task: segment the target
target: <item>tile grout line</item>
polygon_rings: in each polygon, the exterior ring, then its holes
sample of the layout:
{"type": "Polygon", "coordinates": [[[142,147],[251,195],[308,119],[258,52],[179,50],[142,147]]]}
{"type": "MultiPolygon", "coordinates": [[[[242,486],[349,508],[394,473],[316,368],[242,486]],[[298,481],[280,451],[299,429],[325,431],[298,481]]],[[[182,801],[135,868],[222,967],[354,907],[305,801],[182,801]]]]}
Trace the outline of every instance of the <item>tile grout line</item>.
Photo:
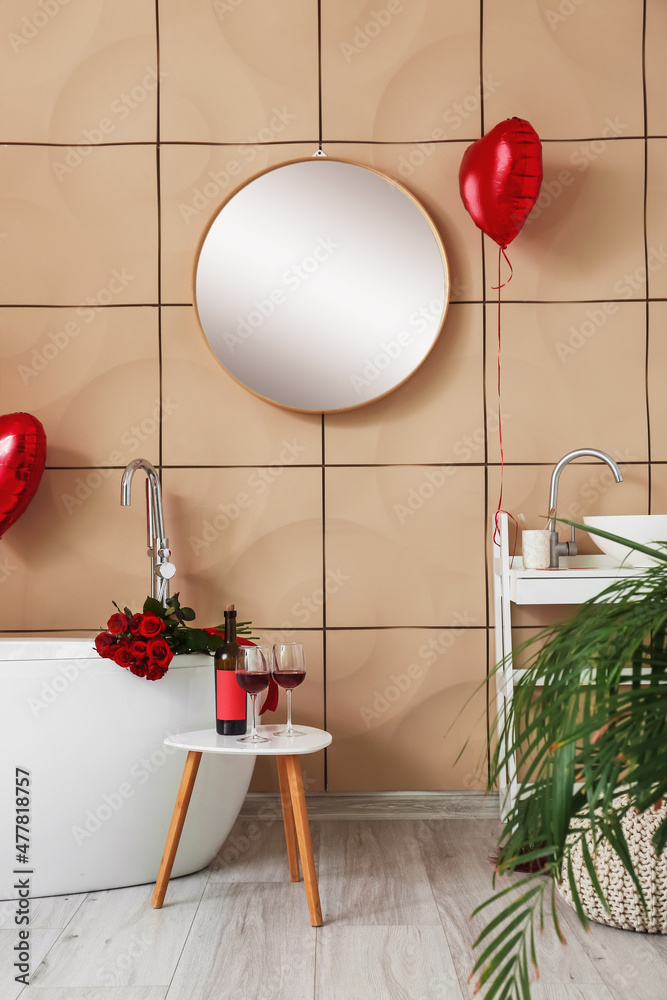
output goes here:
{"type": "Polygon", "coordinates": [[[652,512],[652,465],[650,397],[649,367],[650,353],[650,279],[649,261],[647,207],[648,197],[648,160],[649,156],[648,135],[648,101],[646,71],[646,46],[647,2],[643,0],[642,38],[641,43],[644,134],[643,212],[644,264],[646,277],[645,296],[645,348],[644,381],[648,464],[647,477],[648,502],[647,506],[648,514],[652,512]]]}
{"type": "MultiPolygon", "coordinates": [[[[487,376],[487,320],[486,297],[486,272],[483,234],[480,233],[481,270],[482,288],[482,402],[484,437],[484,505],[483,552],[485,587],[485,719],[487,743],[487,783],[490,773],[491,762],[490,755],[490,669],[489,635],[490,619],[489,594],[489,571],[487,557],[490,513],[489,504],[489,453],[488,430],[488,411],[486,390],[487,376]]],[[[479,35],[480,39],[479,58],[480,115],[480,133],[484,136],[485,112],[484,81],[484,0],[480,0],[479,9],[479,35]]]]}
{"type": "MultiPolygon", "coordinates": [[[[644,303],[647,298],[652,302],[667,302],[667,295],[645,296],[637,297],[618,297],[601,296],[585,299],[515,299],[507,298],[502,301],[508,306],[573,305],[617,303],[621,304],[644,303]]],[[[167,302],[163,301],[144,302],[110,303],[94,307],[100,311],[111,309],[137,309],[166,307],[194,309],[194,302],[167,302]]],[[[85,302],[55,303],[33,303],[8,302],[0,304],[0,309],[75,309],[84,308],[89,304],[85,302]]],[[[466,305],[487,305],[494,304],[496,299],[452,299],[449,303],[449,308],[466,305]]]]}
{"type": "MultiPolygon", "coordinates": [[[[486,553],[489,543],[489,418],[486,394],[486,380],[488,357],[487,353],[486,306],[486,259],[484,253],[484,236],[480,233],[480,247],[482,271],[482,419],[484,426],[484,529],[482,533],[484,568],[484,615],[485,631],[484,652],[485,672],[484,695],[486,710],[485,714],[486,730],[486,766],[487,782],[491,769],[490,730],[491,723],[490,714],[490,683],[489,676],[491,668],[489,653],[489,567],[486,553]]],[[[480,135],[484,134],[484,0],[479,0],[479,83],[480,101],[479,105],[480,125],[480,135]]]]}
{"type": "Polygon", "coordinates": [[[160,82],[160,25],[159,0],[155,0],[155,18],[156,62],[157,81],[156,88],[156,142],[155,146],[156,166],[157,226],[157,286],[158,308],[158,368],[159,404],[158,449],[159,474],[162,480],[163,464],[163,406],[164,402],[163,379],[162,307],[162,228],[160,138],[161,89],[160,82]]]}
{"type": "MultiPolygon", "coordinates": [[[[470,144],[475,141],[475,136],[435,139],[431,135],[406,139],[327,139],[329,145],[378,146],[409,146],[427,143],[439,146],[470,144]]],[[[236,141],[194,140],[164,140],[162,144],[170,146],[182,146],[232,148],[240,146],[258,148],[299,145],[307,145],[319,141],[311,136],[305,136],[301,138],[285,139],[265,142],[259,141],[248,143],[245,137],[236,141]]],[[[50,142],[6,141],[1,144],[7,147],[66,148],[74,146],[85,148],[110,148],[134,146],[141,147],[154,145],[154,140],[131,140],[111,142],[81,142],[78,137],[68,142],[50,142]]],[[[592,135],[584,136],[540,137],[541,143],[576,143],[601,141],[612,142],[639,141],[645,138],[654,139],[667,139],[667,134],[646,135],[642,134],[627,135],[592,135]]]]}
{"type": "MultiPolygon", "coordinates": [[[[321,511],[322,523],[321,529],[322,535],[322,640],[323,678],[323,729],[327,731],[327,593],[326,584],[327,572],[326,549],[326,451],[325,416],[324,412],[321,416],[321,493],[322,507],[321,511]]],[[[328,791],[328,748],[324,749],[324,771],[323,775],[324,789],[328,791]]]]}
{"type": "MultiPolygon", "coordinates": [[[[459,470],[469,469],[500,468],[500,461],[480,462],[453,462],[435,462],[413,463],[402,462],[388,463],[329,463],[326,468],[357,469],[398,468],[453,468],[459,470]]],[[[251,465],[238,465],[172,464],[164,463],[164,468],[172,471],[200,469],[227,471],[242,469],[255,469],[278,468],[283,470],[296,469],[320,469],[322,463],[280,465],[276,462],[270,465],[259,463],[251,465]]],[[[124,466],[99,465],[77,466],[48,465],[44,468],[49,471],[73,471],[122,470],[124,466]]],[[[504,468],[553,468],[554,462],[520,461],[504,462],[504,468]]],[[[630,467],[639,467],[648,465],[648,459],[622,460],[622,465],[630,467]]],[[[580,468],[597,467],[599,463],[592,461],[577,463],[580,468]]],[[[651,465],[667,465],[667,459],[656,459],[651,461],[651,465]]]]}

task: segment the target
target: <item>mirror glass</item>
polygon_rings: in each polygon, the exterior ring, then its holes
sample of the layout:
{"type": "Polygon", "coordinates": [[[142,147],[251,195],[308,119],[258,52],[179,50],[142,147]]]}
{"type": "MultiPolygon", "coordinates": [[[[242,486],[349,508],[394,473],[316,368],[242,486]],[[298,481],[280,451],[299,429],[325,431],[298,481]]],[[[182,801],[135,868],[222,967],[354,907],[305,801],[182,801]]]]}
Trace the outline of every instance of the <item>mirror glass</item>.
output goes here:
{"type": "Polygon", "coordinates": [[[318,157],[294,161],[261,173],[235,192],[216,214],[201,244],[196,270],[196,304],[201,326],[212,350],[228,372],[250,391],[282,407],[311,412],[328,412],[359,407],[395,389],[419,367],[433,347],[445,318],[449,288],[447,262],[442,244],[431,218],[405,188],[371,169],[344,161],[318,157]]]}

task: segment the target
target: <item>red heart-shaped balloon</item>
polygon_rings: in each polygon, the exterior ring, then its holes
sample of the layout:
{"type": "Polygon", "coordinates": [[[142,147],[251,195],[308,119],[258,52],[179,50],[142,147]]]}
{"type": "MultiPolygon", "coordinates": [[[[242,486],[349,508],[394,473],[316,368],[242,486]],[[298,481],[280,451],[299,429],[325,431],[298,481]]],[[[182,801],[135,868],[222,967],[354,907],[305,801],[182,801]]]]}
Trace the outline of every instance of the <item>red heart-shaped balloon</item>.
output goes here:
{"type": "Polygon", "coordinates": [[[542,180],[542,153],[540,139],[528,121],[515,117],[500,123],[465,150],[459,173],[460,192],[464,205],[478,227],[504,249],[518,234],[538,197],[542,180]]]}
{"type": "Polygon", "coordinates": [[[0,416],[0,537],[23,513],[34,496],[44,469],[46,456],[46,438],[43,426],[33,415],[20,412],[0,416]]]}

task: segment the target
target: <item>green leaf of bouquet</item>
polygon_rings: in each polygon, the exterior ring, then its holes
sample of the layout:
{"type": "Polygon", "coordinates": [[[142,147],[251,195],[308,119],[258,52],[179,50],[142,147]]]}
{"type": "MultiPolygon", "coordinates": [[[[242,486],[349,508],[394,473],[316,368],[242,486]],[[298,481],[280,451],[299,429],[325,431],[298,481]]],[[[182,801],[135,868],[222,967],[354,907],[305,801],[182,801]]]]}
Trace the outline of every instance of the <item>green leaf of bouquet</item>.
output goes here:
{"type": "Polygon", "coordinates": [[[152,597],[147,597],[143,606],[143,612],[154,614],[163,619],[165,618],[165,610],[160,601],[152,597]]]}
{"type": "Polygon", "coordinates": [[[223,637],[215,634],[211,634],[207,633],[208,639],[208,646],[209,650],[214,651],[218,649],[222,645],[224,641],[223,637]]]}
{"type": "Polygon", "coordinates": [[[132,612],[129,607],[125,606],[123,610],[125,614],[129,617],[132,617],[132,612]]]}
{"type": "Polygon", "coordinates": [[[196,615],[193,609],[188,607],[183,607],[180,609],[182,617],[184,621],[191,621],[195,619],[196,615]]]}
{"type": "Polygon", "coordinates": [[[208,649],[208,643],[209,635],[202,629],[187,629],[189,644],[192,651],[204,651],[208,649]]]}

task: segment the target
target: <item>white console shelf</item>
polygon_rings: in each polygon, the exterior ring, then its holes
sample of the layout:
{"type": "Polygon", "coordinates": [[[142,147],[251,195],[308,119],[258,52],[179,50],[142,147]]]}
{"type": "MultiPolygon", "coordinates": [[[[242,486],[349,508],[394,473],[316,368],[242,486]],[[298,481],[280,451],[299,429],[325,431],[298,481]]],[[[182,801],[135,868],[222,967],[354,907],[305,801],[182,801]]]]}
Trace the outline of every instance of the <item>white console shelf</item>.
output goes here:
{"type": "MultiPolygon", "coordinates": [[[[496,674],[498,724],[500,728],[513,698],[515,674],[512,655],[512,626],[511,605],[572,605],[582,603],[603,593],[614,581],[624,577],[634,577],[644,572],[641,568],[622,567],[612,557],[604,555],[560,557],[560,568],[540,570],[524,569],[521,557],[512,555],[509,545],[508,516],[503,511],[498,518],[498,537],[494,545],[494,598],[496,663],[504,662],[496,674]]],[[[501,817],[505,816],[515,799],[518,788],[515,760],[512,756],[506,771],[499,780],[501,817]]]]}

